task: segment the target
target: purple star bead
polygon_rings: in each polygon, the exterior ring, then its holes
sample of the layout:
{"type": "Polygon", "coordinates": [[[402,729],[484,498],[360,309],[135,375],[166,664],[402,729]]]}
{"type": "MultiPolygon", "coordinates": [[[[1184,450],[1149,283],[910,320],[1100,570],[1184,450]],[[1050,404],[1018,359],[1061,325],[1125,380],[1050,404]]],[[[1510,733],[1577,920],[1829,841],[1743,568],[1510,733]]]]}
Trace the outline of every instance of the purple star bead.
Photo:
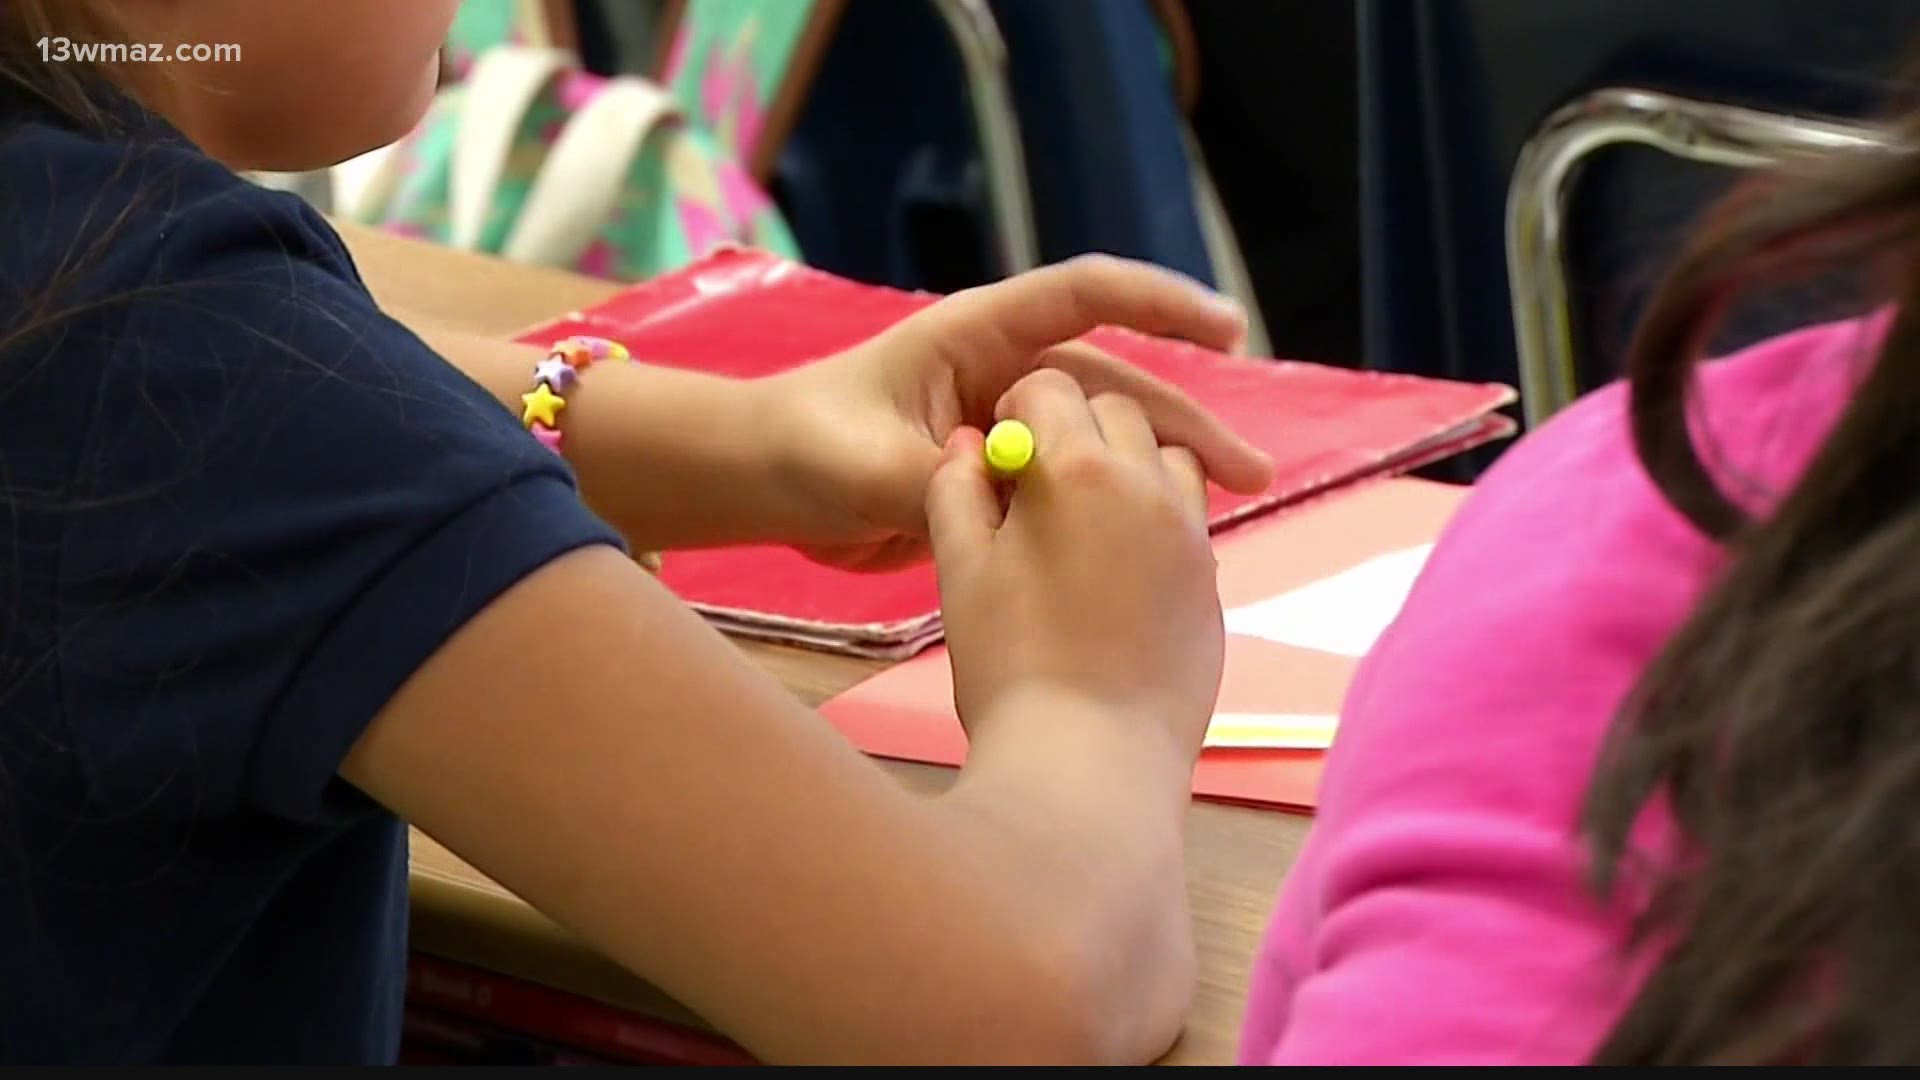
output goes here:
{"type": "Polygon", "coordinates": [[[534,369],[536,380],[544,382],[556,392],[563,392],[572,385],[577,376],[575,370],[558,357],[550,357],[539,362],[534,369]]]}

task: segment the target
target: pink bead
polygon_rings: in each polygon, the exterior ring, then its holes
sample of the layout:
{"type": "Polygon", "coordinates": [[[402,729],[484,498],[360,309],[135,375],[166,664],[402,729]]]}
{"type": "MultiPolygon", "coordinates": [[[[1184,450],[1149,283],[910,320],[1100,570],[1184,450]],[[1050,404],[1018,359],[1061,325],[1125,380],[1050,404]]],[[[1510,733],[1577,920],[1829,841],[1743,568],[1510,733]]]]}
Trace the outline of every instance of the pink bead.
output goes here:
{"type": "Polygon", "coordinates": [[[587,336],[578,336],[571,340],[587,347],[594,359],[625,358],[627,354],[625,347],[616,342],[603,338],[587,336]]]}
{"type": "Polygon", "coordinates": [[[561,453],[561,433],[558,429],[536,422],[531,427],[532,434],[538,441],[556,454],[561,453]]]}

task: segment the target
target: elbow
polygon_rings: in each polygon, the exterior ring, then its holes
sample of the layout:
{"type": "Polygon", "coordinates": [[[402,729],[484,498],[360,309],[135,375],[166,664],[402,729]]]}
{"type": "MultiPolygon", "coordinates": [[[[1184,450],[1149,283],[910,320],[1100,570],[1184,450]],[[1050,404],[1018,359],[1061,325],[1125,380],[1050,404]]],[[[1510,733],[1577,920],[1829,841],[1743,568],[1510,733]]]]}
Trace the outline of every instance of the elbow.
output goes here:
{"type": "Polygon", "coordinates": [[[1006,980],[1009,998],[998,1007],[1005,1019],[997,1053],[1022,1064],[1140,1065],[1153,1063],[1170,1050],[1182,1032],[1192,1002],[1197,964],[1184,918],[1176,932],[1156,928],[1146,935],[1150,940],[1129,943],[1109,935],[1088,933],[1085,924],[1062,932],[1034,934],[1013,966],[1019,978],[1006,980]]]}

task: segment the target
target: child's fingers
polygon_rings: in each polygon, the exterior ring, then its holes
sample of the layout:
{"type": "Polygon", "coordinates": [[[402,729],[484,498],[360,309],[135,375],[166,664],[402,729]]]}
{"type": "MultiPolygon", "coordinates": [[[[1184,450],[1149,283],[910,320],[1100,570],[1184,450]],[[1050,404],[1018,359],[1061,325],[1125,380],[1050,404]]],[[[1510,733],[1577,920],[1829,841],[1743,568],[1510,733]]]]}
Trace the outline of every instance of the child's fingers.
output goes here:
{"type": "Polygon", "coordinates": [[[1205,467],[1206,474],[1225,489],[1241,494],[1261,493],[1272,483],[1273,465],[1271,459],[1180,389],[1091,345],[1077,342],[1054,347],[1043,358],[1042,363],[1072,375],[1088,394],[1121,393],[1140,403],[1161,443],[1184,446],[1192,450],[1205,467]]]}
{"type": "Polygon", "coordinates": [[[1103,444],[1104,440],[1085,393],[1073,377],[1059,370],[1040,369],[1020,380],[1003,396],[996,411],[996,419],[1017,419],[1030,426],[1042,454],[1056,457],[1103,444]]]}
{"type": "Polygon", "coordinates": [[[1094,397],[1090,404],[1104,440],[1115,449],[1144,462],[1153,460],[1151,456],[1158,447],[1158,441],[1151,423],[1142,408],[1134,399],[1123,394],[1108,392],[1094,397]]]}
{"type": "Polygon", "coordinates": [[[1148,263],[1095,255],[1068,260],[957,295],[939,316],[995,329],[1008,354],[1032,355],[1104,325],[1123,326],[1147,334],[1179,338],[1216,349],[1227,350],[1244,338],[1248,319],[1239,305],[1183,276],[1148,263]]]}
{"type": "Polygon", "coordinates": [[[1162,463],[1181,497],[1182,503],[1203,524],[1208,518],[1208,494],[1204,470],[1195,455],[1184,447],[1166,446],[1159,449],[1162,463]]]}
{"type": "Polygon", "coordinates": [[[1003,519],[1001,505],[982,457],[983,436],[972,428],[959,428],[949,437],[942,461],[931,478],[926,494],[926,510],[930,544],[940,579],[953,580],[984,555],[1003,519]]]}

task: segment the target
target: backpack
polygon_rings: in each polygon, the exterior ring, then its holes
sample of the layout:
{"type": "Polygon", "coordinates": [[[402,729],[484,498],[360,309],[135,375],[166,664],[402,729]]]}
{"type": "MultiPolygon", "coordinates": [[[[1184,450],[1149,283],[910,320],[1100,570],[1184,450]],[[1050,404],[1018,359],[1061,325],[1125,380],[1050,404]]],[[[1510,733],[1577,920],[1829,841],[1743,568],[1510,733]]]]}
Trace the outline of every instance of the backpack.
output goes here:
{"type": "Polygon", "coordinates": [[[633,75],[606,78],[581,70],[565,50],[509,43],[480,51],[463,79],[442,88],[423,120],[402,140],[330,171],[329,209],[341,218],[440,244],[616,280],[639,280],[688,264],[723,244],[754,246],[798,261],[800,253],[778,210],[745,169],[710,133],[688,121],[670,93],[633,75]]]}

